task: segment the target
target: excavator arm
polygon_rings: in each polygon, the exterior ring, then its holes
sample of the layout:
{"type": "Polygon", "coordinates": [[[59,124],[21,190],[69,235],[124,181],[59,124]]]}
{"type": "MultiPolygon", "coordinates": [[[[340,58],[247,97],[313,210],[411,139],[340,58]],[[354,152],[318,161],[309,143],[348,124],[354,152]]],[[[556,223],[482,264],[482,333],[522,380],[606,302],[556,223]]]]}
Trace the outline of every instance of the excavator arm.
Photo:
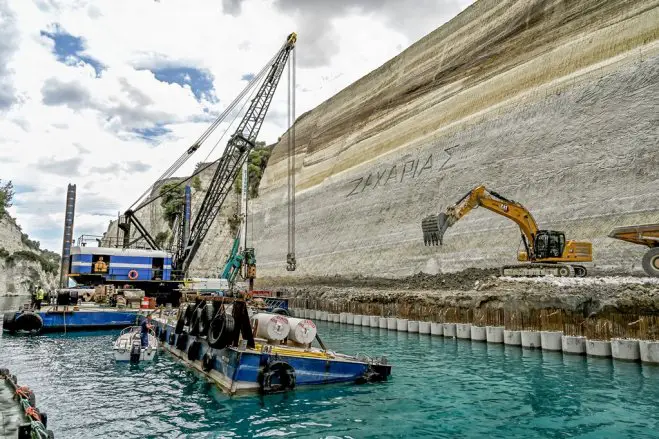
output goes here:
{"type": "Polygon", "coordinates": [[[481,206],[495,213],[514,221],[519,227],[525,243],[527,253],[531,258],[534,247],[534,243],[538,230],[537,224],[531,213],[521,204],[512,200],[508,199],[493,191],[488,190],[482,185],[473,189],[469,192],[456,203],[437,215],[426,216],[422,221],[422,228],[425,245],[442,245],[444,232],[459,220],[475,208],[481,206]]]}

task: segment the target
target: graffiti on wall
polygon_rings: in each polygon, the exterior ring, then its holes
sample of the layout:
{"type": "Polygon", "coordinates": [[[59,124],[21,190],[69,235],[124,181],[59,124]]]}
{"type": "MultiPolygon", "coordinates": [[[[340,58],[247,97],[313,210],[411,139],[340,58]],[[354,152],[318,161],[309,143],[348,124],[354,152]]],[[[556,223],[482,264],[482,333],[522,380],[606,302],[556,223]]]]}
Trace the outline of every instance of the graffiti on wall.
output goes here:
{"type": "Polygon", "coordinates": [[[361,194],[367,191],[374,190],[380,187],[391,186],[402,183],[406,180],[414,179],[426,173],[434,172],[438,172],[445,168],[451,159],[451,151],[460,145],[455,145],[438,152],[432,153],[412,159],[397,163],[370,173],[368,175],[357,178],[348,183],[349,191],[345,197],[349,197],[361,194]]]}

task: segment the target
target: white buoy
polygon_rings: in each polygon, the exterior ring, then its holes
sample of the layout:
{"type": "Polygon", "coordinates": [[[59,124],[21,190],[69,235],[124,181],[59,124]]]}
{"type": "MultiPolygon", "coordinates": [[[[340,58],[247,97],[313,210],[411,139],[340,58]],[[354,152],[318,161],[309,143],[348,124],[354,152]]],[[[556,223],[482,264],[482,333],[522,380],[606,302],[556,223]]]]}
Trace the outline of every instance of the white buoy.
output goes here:
{"type": "Polygon", "coordinates": [[[362,318],[362,326],[370,326],[370,316],[368,315],[363,315],[362,318]]]}
{"type": "Polygon", "coordinates": [[[655,341],[641,340],[639,343],[641,361],[647,363],[659,363],[659,341],[655,341]]]}
{"type": "Polygon", "coordinates": [[[383,329],[387,329],[387,318],[383,317],[380,317],[378,323],[379,328],[383,329]]]}
{"type": "Polygon", "coordinates": [[[354,325],[354,314],[350,313],[347,313],[346,316],[346,324],[353,325],[354,325]]]}
{"type": "Polygon", "coordinates": [[[513,330],[504,330],[503,335],[504,344],[506,345],[517,346],[521,346],[522,343],[521,338],[521,331],[513,330]]]}
{"type": "Polygon", "coordinates": [[[444,325],[443,323],[431,322],[430,325],[430,334],[433,335],[442,336],[444,333],[444,325]]]}
{"type": "Polygon", "coordinates": [[[361,326],[362,322],[362,320],[364,316],[360,315],[354,315],[353,324],[356,326],[361,326]]]}
{"type": "Polygon", "coordinates": [[[471,337],[471,324],[459,323],[455,325],[456,329],[456,337],[462,339],[470,339],[471,337]]]}
{"type": "Polygon", "coordinates": [[[397,319],[393,317],[389,317],[388,319],[387,317],[387,329],[390,330],[396,330],[397,328],[397,319]]]}
{"type": "Polygon", "coordinates": [[[586,340],[586,353],[588,356],[605,357],[611,357],[612,355],[611,342],[603,340],[586,340]]]}
{"type": "Polygon", "coordinates": [[[487,339],[486,334],[486,327],[474,326],[472,325],[470,329],[470,338],[475,341],[484,341],[487,339]]]}
{"type": "Polygon", "coordinates": [[[562,352],[572,354],[582,355],[586,354],[586,338],[582,336],[562,336],[562,352]]]}
{"type": "Polygon", "coordinates": [[[288,336],[291,328],[288,319],[284,316],[276,314],[259,313],[252,316],[252,321],[258,321],[256,337],[263,338],[269,340],[274,340],[278,341],[282,340],[288,336]]]}
{"type": "Polygon", "coordinates": [[[640,358],[640,350],[639,341],[635,339],[625,339],[615,338],[611,340],[611,346],[612,354],[613,358],[617,359],[633,361],[638,361],[640,358]]]}
{"type": "Polygon", "coordinates": [[[503,343],[504,335],[504,327],[500,326],[486,326],[486,337],[488,343],[503,343]]]}
{"type": "Polygon", "coordinates": [[[397,319],[397,325],[396,330],[400,332],[407,332],[407,326],[408,320],[406,319],[397,319]]]}
{"type": "Polygon", "coordinates": [[[347,323],[347,313],[343,312],[342,311],[339,315],[339,323],[343,324],[347,323]]]}
{"type": "Polygon", "coordinates": [[[541,337],[540,332],[536,331],[521,331],[521,343],[522,347],[527,348],[541,348],[541,337]]]}
{"type": "Polygon", "coordinates": [[[369,316],[369,325],[376,328],[379,327],[379,316],[369,316]]]}
{"type": "Polygon", "coordinates": [[[561,338],[563,333],[559,331],[541,331],[541,346],[543,350],[554,351],[562,351],[562,346],[561,338]]]}
{"type": "Polygon", "coordinates": [[[413,333],[418,333],[419,331],[419,322],[417,321],[408,321],[408,326],[407,331],[413,333]]]}
{"type": "Polygon", "coordinates": [[[422,334],[430,334],[431,329],[431,325],[430,322],[419,321],[419,333],[422,334]]]}
{"type": "Polygon", "coordinates": [[[290,326],[290,330],[288,334],[288,338],[293,341],[302,344],[308,344],[313,342],[317,333],[316,325],[310,320],[297,318],[287,318],[290,326]]]}
{"type": "Polygon", "coordinates": [[[456,324],[454,323],[444,323],[443,326],[443,336],[446,337],[450,337],[455,338],[456,336],[456,324]]]}

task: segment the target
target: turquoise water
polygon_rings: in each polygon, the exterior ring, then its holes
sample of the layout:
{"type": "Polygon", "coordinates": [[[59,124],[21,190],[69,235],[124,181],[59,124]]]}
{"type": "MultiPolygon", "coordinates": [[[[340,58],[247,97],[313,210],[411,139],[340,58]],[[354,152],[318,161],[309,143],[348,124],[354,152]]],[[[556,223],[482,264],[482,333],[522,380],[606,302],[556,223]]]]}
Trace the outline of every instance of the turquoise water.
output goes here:
{"type": "Polygon", "coordinates": [[[37,405],[49,413],[50,427],[59,438],[181,438],[266,437],[279,436],[325,438],[427,437],[432,438],[659,438],[659,368],[572,356],[493,345],[319,322],[318,326],[326,343],[336,350],[349,353],[386,354],[395,367],[390,382],[359,386],[335,386],[297,391],[289,395],[253,396],[230,399],[163,352],[153,364],[138,367],[114,363],[111,346],[119,331],[60,334],[33,337],[1,336],[0,341],[0,366],[8,367],[37,393],[37,405]]]}

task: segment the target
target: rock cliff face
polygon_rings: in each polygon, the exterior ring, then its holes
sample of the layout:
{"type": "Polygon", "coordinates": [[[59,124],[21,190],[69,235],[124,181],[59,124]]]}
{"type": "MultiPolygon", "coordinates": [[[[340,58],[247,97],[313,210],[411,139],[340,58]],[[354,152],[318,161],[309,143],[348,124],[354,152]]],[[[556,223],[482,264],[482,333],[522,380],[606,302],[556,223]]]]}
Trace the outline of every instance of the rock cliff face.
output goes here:
{"type": "Polygon", "coordinates": [[[40,284],[49,289],[55,287],[57,283],[57,272],[47,271],[38,259],[48,258],[42,252],[31,248],[23,242],[22,233],[16,222],[5,214],[0,220],[0,296],[9,295],[27,295],[31,286],[40,284]]]}
{"type": "MultiPolygon", "coordinates": [[[[479,208],[446,232],[444,247],[423,247],[420,219],[458,200],[473,187],[482,184],[529,207],[542,229],[564,230],[569,238],[593,241],[595,270],[639,271],[643,248],[605,237],[614,226],[659,222],[659,21],[659,1],[479,0],[457,17],[296,121],[297,247],[298,270],[292,276],[367,275],[402,276],[421,271],[429,273],[453,271],[469,267],[490,267],[514,261],[521,240],[515,224],[479,208]]],[[[260,276],[286,276],[286,156],[287,134],[275,150],[262,180],[259,199],[253,203],[253,228],[260,276]]]]}

